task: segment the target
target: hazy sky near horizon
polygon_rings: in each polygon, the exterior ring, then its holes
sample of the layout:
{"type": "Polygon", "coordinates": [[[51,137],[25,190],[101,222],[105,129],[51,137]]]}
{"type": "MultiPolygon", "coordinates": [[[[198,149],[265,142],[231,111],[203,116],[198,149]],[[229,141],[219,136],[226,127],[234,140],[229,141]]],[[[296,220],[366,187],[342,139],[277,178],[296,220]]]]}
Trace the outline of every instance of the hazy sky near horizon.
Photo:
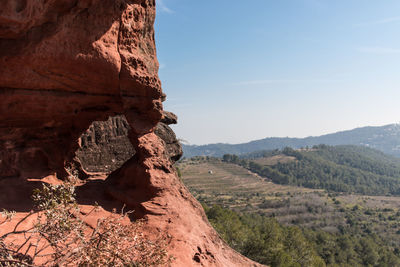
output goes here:
{"type": "Polygon", "coordinates": [[[228,0],[157,0],[156,39],[158,57],[160,64],[159,74],[167,97],[164,108],[177,114],[180,123],[173,127],[178,137],[192,144],[222,143],[238,143],[275,136],[282,137],[297,137],[314,136],[363,126],[388,124],[400,122],[400,0],[377,1],[373,0],[254,0],[250,1],[228,0]]]}

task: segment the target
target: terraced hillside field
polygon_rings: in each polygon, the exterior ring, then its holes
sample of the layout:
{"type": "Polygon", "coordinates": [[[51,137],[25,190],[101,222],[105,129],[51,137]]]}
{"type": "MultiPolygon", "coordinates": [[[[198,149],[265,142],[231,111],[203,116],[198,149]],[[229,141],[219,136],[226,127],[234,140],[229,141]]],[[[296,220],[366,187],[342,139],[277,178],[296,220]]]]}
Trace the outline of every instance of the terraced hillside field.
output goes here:
{"type": "Polygon", "coordinates": [[[280,185],[270,182],[263,178],[236,164],[228,163],[216,158],[204,158],[185,159],[177,165],[184,183],[198,200],[210,206],[216,204],[240,212],[261,214],[274,217],[281,223],[314,229],[318,229],[333,233],[341,231],[345,228],[357,233],[369,233],[374,232],[395,246],[400,246],[400,197],[378,196],[368,196],[353,194],[328,192],[324,190],[310,189],[301,187],[280,185]]]}
{"type": "Polygon", "coordinates": [[[262,193],[266,194],[274,192],[283,193],[287,193],[288,191],[297,192],[314,192],[315,190],[297,187],[285,186],[278,185],[268,182],[264,179],[244,168],[237,165],[223,162],[219,160],[210,160],[208,161],[185,161],[179,164],[182,173],[186,184],[190,187],[209,192],[212,192],[220,194],[226,193],[231,194],[231,193],[240,194],[262,193]]]}
{"type": "Polygon", "coordinates": [[[324,203],[333,202],[328,199],[325,191],[320,190],[274,184],[242,167],[234,164],[223,162],[217,159],[210,159],[208,160],[185,160],[178,165],[185,184],[198,200],[208,205],[212,205],[216,204],[233,209],[240,212],[253,212],[276,216],[279,221],[290,224],[297,222],[299,220],[304,224],[312,226],[318,225],[320,227],[332,227],[344,222],[344,217],[337,214],[332,206],[324,203]],[[326,214],[321,222],[321,216],[315,212],[326,214]]]}

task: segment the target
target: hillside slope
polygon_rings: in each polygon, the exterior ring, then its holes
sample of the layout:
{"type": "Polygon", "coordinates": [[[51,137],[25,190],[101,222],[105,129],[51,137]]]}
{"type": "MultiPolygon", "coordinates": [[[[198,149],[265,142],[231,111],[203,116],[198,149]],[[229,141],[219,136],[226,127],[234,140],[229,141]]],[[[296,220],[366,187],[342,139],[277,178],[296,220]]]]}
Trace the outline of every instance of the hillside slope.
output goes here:
{"type": "Polygon", "coordinates": [[[209,156],[220,157],[225,154],[240,154],[247,153],[259,150],[264,150],[281,149],[285,147],[299,148],[308,146],[312,146],[320,144],[335,145],[357,145],[369,147],[377,149],[389,154],[400,157],[400,124],[391,124],[386,126],[376,127],[366,127],[324,135],[316,137],[298,138],[276,138],[272,137],[241,144],[224,144],[222,143],[197,146],[193,145],[183,145],[184,156],[188,158],[195,156],[209,156]]]}
{"type": "MultiPolygon", "coordinates": [[[[363,266],[400,266],[400,209],[400,196],[371,196],[356,194],[327,192],[324,190],[275,184],[241,166],[215,158],[196,157],[182,160],[178,164],[182,179],[196,198],[205,204],[209,220],[227,242],[245,255],[257,261],[267,263],[273,266],[297,266],[279,262],[289,252],[288,260],[294,259],[299,255],[305,255],[304,259],[315,253],[326,263],[321,265],[307,264],[302,266],[342,266],[346,267],[363,266]],[[286,246],[289,242],[293,246],[286,246]]],[[[328,147],[323,150],[315,150],[306,152],[322,159],[336,161],[333,151],[345,159],[353,153],[363,155],[363,159],[379,162],[379,159],[390,158],[375,150],[366,149],[365,153],[360,153],[366,148],[352,147],[328,147]]],[[[282,155],[282,150],[279,155],[271,155],[261,158],[253,158],[252,161],[272,166],[282,163],[296,162],[295,157],[282,155]]]]}
{"type": "Polygon", "coordinates": [[[281,151],[277,150],[261,152],[256,152],[245,155],[240,158],[235,155],[224,155],[224,161],[238,164],[264,177],[269,179],[275,183],[323,189],[339,192],[352,192],[364,194],[381,195],[387,194],[400,195],[400,159],[369,148],[357,146],[333,146],[319,145],[310,149],[294,150],[290,148],[286,148],[281,151]]]}

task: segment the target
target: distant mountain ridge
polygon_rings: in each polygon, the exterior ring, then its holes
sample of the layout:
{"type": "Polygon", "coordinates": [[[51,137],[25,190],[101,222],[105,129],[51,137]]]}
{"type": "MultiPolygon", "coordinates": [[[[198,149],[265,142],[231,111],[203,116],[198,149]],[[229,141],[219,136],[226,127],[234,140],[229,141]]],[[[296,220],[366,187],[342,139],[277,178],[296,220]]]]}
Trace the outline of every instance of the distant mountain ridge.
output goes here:
{"type": "Polygon", "coordinates": [[[321,144],[332,145],[357,145],[364,146],[376,149],[388,154],[400,157],[400,124],[392,124],[388,125],[375,127],[371,126],[363,127],[315,137],[297,138],[286,138],[272,137],[240,144],[226,144],[222,143],[197,146],[195,145],[183,145],[184,157],[189,158],[195,156],[209,156],[220,157],[226,154],[235,154],[239,155],[256,151],[263,150],[281,149],[285,147],[290,147],[295,149],[308,146],[312,146],[321,144]]]}

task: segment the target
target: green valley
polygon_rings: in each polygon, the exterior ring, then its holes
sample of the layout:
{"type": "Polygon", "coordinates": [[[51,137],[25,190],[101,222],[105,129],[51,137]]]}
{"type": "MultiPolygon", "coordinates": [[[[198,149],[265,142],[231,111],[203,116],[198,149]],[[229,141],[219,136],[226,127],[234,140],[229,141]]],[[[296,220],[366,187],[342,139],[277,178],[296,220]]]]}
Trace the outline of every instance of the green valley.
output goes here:
{"type": "Polygon", "coordinates": [[[223,158],[225,162],[231,162],[242,166],[278,184],[284,184],[314,188],[326,189],[331,191],[342,192],[379,195],[400,195],[400,159],[395,157],[386,155],[379,151],[368,148],[356,146],[334,146],[318,145],[311,148],[305,148],[297,150],[287,148],[280,150],[254,152],[240,157],[233,155],[226,154],[223,158]]]}
{"type": "Polygon", "coordinates": [[[312,148],[297,150],[289,149],[257,152],[241,156],[227,155],[223,158],[201,157],[185,159],[178,163],[179,172],[183,181],[197,199],[203,203],[210,221],[220,234],[230,245],[243,254],[257,261],[274,266],[400,266],[400,198],[390,186],[399,184],[396,175],[400,169],[398,160],[371,149],[352,146],[317,146],[312,148]],[[275,178],[286,175],[289,182],[285,184],[275,178]],[[349,189],[339,190],[346,187],[331,187],[332,183],[347,185],[349,189]],[[328,176],[334,170],[343,174],[328,176]],[[310,186],[305,182],[312,180],[316,186],[310,186]],[[294,259],[307,260],[307,264],[303,262],[294,259]],[[268,176],[275,172],[276,177],[268,176]],[[303,250],[293,249],[302,246],[303,250]],[[298,174],[303,170],[303,176],[298,174]],[[388,185],[386,181],[394,182],[388,185]],[[351,182],[359,179],[358,183],[351,182]],[[272,232],[280,235],[271,235],[272,232]]]}

